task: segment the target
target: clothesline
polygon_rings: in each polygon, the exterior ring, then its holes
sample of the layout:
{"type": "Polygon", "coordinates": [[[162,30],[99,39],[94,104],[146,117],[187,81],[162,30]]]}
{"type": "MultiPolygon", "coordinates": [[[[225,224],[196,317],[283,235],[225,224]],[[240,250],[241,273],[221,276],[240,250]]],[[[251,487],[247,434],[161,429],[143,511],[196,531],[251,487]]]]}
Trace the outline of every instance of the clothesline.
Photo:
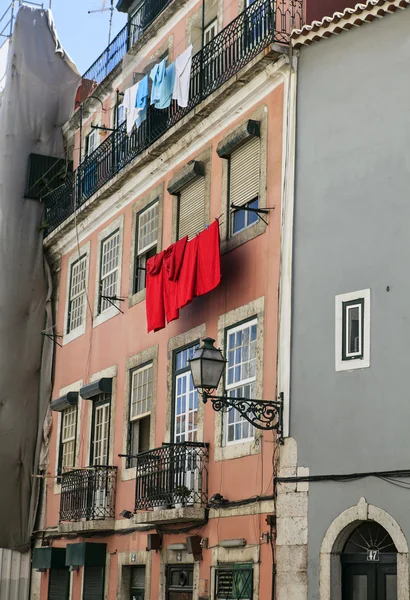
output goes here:
{"type": "Polygon", "coordinates": [[[125,90],[122,105],[126,111],[127,131],[129,136],[135,126],[139,127],[147,119],[149,88],[149,80],[152,80],[150,102],[156,109],[167,109],[171,104],[172,100],[176,100],[179,106],[184,108],[188,105],[189,97],[193,46],[192,44],[167,67],[165,58],[151,69],[150,75],[145,75],[142,80],[125,90]]]}

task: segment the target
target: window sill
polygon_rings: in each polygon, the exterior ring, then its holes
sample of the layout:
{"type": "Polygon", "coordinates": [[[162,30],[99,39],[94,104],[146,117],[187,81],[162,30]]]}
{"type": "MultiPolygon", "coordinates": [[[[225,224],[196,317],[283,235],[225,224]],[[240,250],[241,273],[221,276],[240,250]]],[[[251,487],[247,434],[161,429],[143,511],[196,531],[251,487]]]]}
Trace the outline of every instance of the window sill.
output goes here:
{"type": "Polygon", "coordinates": [[[150,510],[136,513],[133,518],[133,524],[151,524],[163,522],[167,522],[169,523],[204,521],[205,519],[205,508],[200,506],[193,506],[191,507],[175,508],[159,510],[154,511],[150,510]]]}
{"type": "Polygon", "coordinates": [[[146,288],[144,288],[144,289],[129,296],[128,306],[130,308],[146,300],[146,288]]]}
{"type": "Polygon", "coordinates": [[[239,232],[228,239],[221,242],[221,254],[224,254],[255,238],[264,233],[266,229],[266,224],[260,219],[255,223],[239,232]]]}
{"type": "Polygon", "coordinates": [[[75,533],[85,531],[102,531],[100,532],[115,531],[115,519],[111,518],[106,519],[102,519],[92,520],[89,521],[85,520],[70,522],[59,523],[58,528],[59,533],[75,533]]]}
{"type": "Polygon", "coordinates": [[[252,440],[248,440],[244,442],[240,442],[224,446],[215,447],[214,454],[214,461],[230,460],[258,454],[261,454],[261,445],[260,441],[261,437],[258,432],[255,432],[256,437],[252,440]]]}
{"type": "Polygon", "coordinates": [[[96,316],[93,322],[93,328],[97,327],[98,326],[119,314],[121,314],[117,308],[113,306],[96,316]]]}
{"type": "Polygon", "coordinates": [[[71,342],[85,334],[86,330],[86,324],[84,321],[84,324],[67,334],[66,333],[63,337],[62,344],[63,346],[71,342]]]}

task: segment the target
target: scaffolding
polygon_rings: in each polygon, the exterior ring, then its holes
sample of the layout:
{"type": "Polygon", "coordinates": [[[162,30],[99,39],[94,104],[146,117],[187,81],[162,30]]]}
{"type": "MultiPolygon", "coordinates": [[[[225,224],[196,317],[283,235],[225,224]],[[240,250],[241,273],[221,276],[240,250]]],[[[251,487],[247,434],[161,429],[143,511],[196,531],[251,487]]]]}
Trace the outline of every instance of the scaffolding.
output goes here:
{"type": "MultiPolygon", "coordinates": [[[[4,13],[0,17],[0,50],[11,38],[15,19],[18,8],[22,5],[26,5],[40,8],[44,8],[44,3],[34,2],[29,1],[25,0],[12,0],[9,5],[6,9],[4,13]]],[[[49,0],[49,8],[51,8],[51,4],[52,0],[49,0]]]]}

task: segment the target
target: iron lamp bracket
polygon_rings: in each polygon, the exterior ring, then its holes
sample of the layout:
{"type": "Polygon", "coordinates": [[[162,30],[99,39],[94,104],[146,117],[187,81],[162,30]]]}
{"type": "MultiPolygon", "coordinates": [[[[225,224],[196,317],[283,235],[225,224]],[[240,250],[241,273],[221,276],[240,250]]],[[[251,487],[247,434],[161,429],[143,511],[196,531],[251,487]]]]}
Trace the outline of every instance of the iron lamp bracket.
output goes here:
{"type": "Polygon", "coordinates": [[[202,390],[202,398],[204,405],[210,400],[215,411],[225,413],[235,409],[254,427],[261,430],[276,431],[278,436],[278,443],[284,444],[283,435],[283,393],[280,394],[278,400],[272,401],[259,400],[240,397],[232,397],[225,394],[220,396],[211,394],[208,391],[202,390]]]}

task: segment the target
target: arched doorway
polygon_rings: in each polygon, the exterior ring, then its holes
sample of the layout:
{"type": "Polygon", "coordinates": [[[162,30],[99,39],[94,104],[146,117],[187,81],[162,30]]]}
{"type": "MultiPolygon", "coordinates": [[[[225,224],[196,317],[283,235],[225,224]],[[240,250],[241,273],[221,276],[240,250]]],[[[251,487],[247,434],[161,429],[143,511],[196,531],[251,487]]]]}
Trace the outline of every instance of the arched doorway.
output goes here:
{"type": "Polygon", "coordinates": [[[342,600],[397,600],[397,549],[389,533],[378,523],[374,521],[367,521],[361,523],[352,531],[345,544],[341,554],[342,568],[342,600]]]}

